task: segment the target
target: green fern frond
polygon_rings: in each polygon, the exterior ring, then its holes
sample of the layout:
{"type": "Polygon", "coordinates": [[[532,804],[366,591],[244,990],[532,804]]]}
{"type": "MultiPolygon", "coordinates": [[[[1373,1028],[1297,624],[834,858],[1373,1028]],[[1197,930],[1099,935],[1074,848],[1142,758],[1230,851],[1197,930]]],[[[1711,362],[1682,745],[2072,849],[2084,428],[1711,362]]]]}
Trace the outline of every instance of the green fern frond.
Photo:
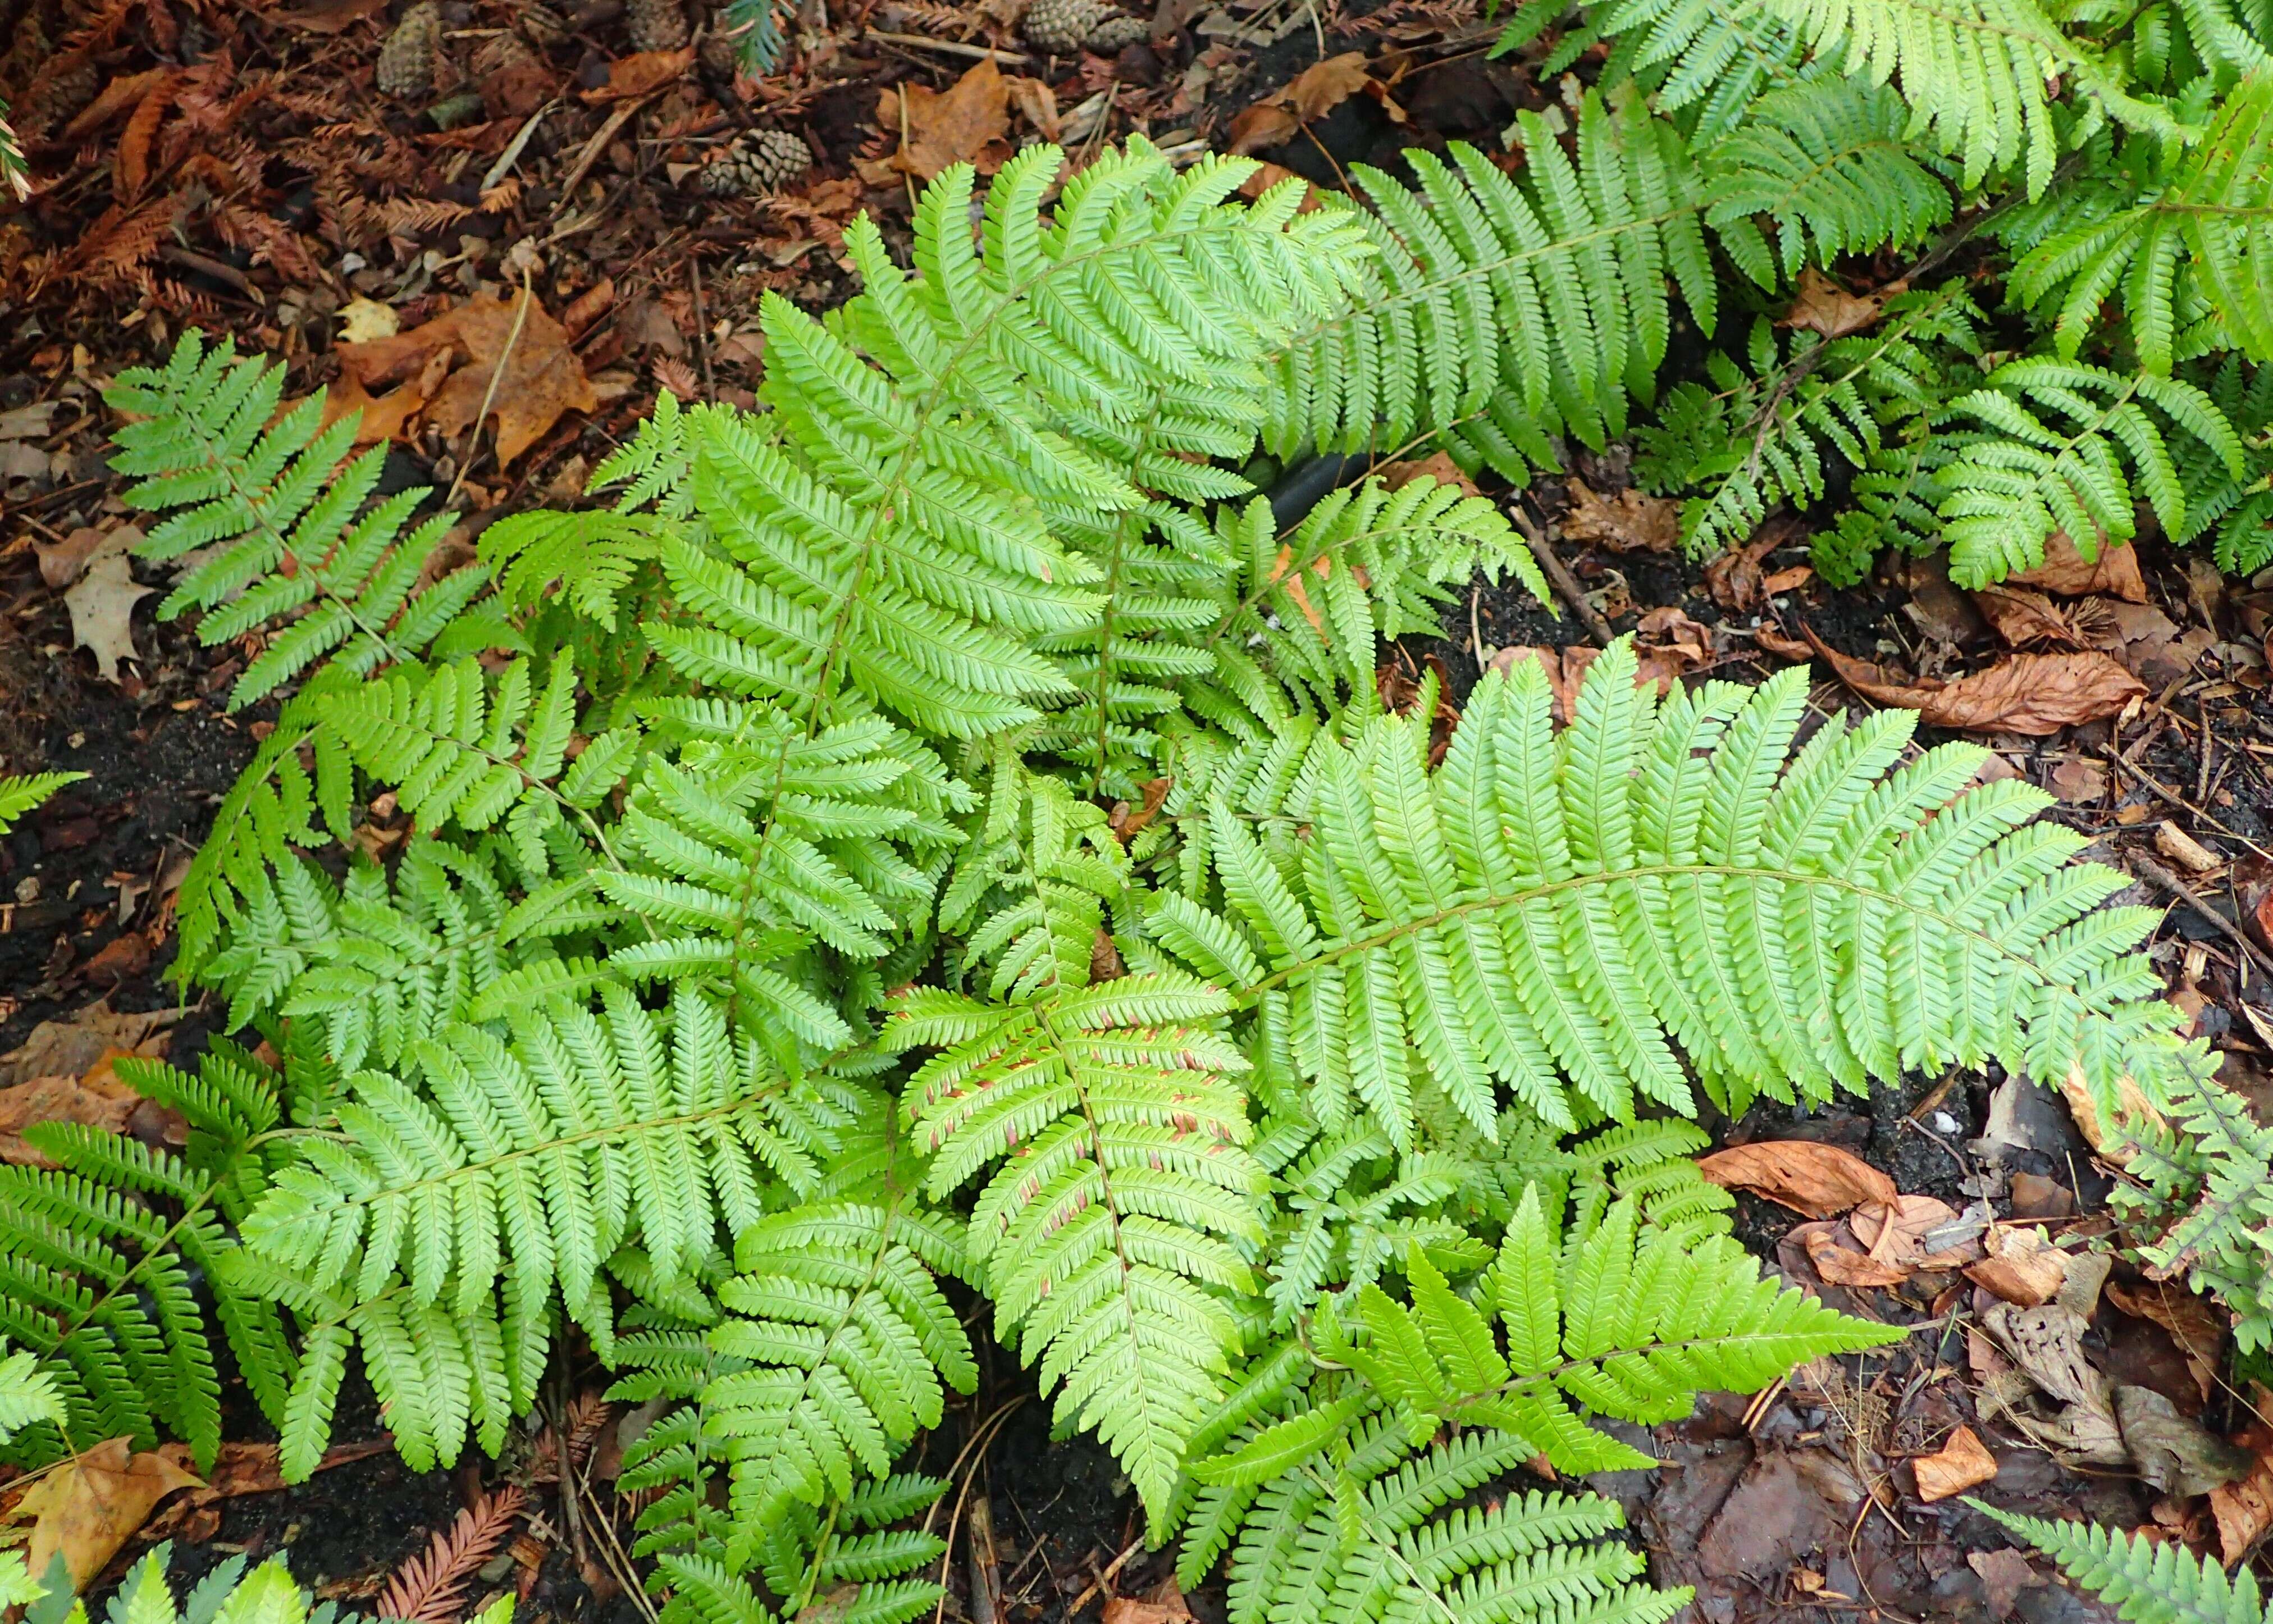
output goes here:
{"type": "Polygon", "coordinates": [[[2245,1564],[2232,1575],[2175,1541],[2152,1540],[2097,1524],[2049,1521],[2017,1514],[1969,1500],[1966,1503],[2055,1560],[2078,1587],[2113,1605],[2119,1617],[2137,1624],[2266,1624],[2273,1616],[2253,1574],[2245,1564]]]}
{"type": "Polygon", "coordinates": [[[188,1443],[199,1464],[209,1467],[221,1443],[221,1383],[197,1282],[205,1280],[221,1331],[252,1394],[272,1419],[281,1416],[296,1364],[281,1320],[263,1300],[231,1288],[227,1269],[238,1246],[234,1232],[266,1187],[274,1151],[266,1139],[283,1111],[279,1078],[240,1049],[216,1040],[195,1078],[151,1061],[119,1060],[120,1078],[143,1097],[181,1114],[190,1132],[179,1152],[74,1123],[38,1123],[23,1129],[24,1140],[56,1168],[0,1166],[0,1334],[36,1358],[41,1380],[59,1393],[69,1414],[54,1444],[78,1450],[120,1435],[152,1448],[161,1429],[188,1443]]]}
{"type": "Polygon", "coordinates": [[[1752,694],[1716,685],[1659,702],[1634,688],[1634,658],[1621,643],[1589,671],[1572,727],[1555,732],[1544,672],[1529,664],[1477,686],[1439,771],[1426,771],[1426,719],[1371,721],[1346,744],[1317,736],[1287,807],[1304,832],[1261,844],[1227,805],[1207,818],[1210,891],[1161,893],[1147,906],[1147,930],[1249,1010],[1264,1064],[1301,1080],[1312,1117],[1332,1131],[1363,1114],[1401,1148],[1411,1142],[1414,1086],[1428,1079],[1482,1132],[1492,1132],[1502,1086],[1549,1124],[1575,1127],[1581,1111],[1624,1120],[1641,1098],[1689,1109],[1692,1095],[1675,1042],[1723,1108],[1738,1110],[1761,1092],[1819,1098],[1917,1066],[2002,1057],[2013,1071],[2062,1080],[2081,1065],[2097,1098],[2114,1101],[2125,1071],[2151,1092],[2186,1063],[2144,961],[2123,951],[2149,928],[2145,914],[2104,913],[2084,932],[2067,929],[2121,883],[2110,869],[2064,865],[2082,838],[2027,820],[2045,803],[2037,793],[2008,783],[1961,794],[1979,753],[1946,745],[1897,770],[1915,718],[1901,711],[1827,727],[1792,757],[1805,679],[1797,667],[1752,694]]]}
{"type": "MultiPolygon", "coordinates": [[[[282,1558],[274,1558],[246,1573],[246,1558],[240,1554],[218,1564],[177,1602],[165,1577],[172,1550],[169,1540],[150,1549],[129,1569],[109,1605],[108,1624],[334,1624],[341,1616],[334,1601],[312,1605],[311,1596],[296,1583],[282,1558]]],[[[26,1605],[26,1619],[87,1624],[86,1603],[64,1591],[52,1593],[28,1574],[21,1552],[0,1553],[0,1605],[26,1605]]],[[[506,1594],[483,1609],[468,1624],[510,1624],[514,1598],[506,1594]]]]}
{"type": "Polygon", "coordinates": [[[1023,1001],[997,1005],[931,989],[903,998],[885,1037],[893,1049],[938,1048],[909,1080],[905,1109],[930,1160],[926,1190],[936,1200],[986,1172],[971,1221],[969,1250],[995,1309],[997,1335],[1035,1366],[1061,1421],[1093,1427],[1114,1451],[1157,1521],[1175,1485],[1184,1444],[1219,1395],[1219,1380],[1241,1342],[1233,1302],[1254,1289],[1242,1248],[1261,1244],[1264,1174],[1242,1148],[1251,1132],[1235,1080],[1248,1063],[1215,1028],[1227,1007],[1222,995],[1180,974],[1136,974],[1088,985],[1086,941],[1072,974],[1023,1001]]]}
{"type": "Polygon", "coordinates": [[[819,1507],[852,1495],[859,1477],[883,1478],[919,1430],[939,1425],[946,1386],[966,1395],[975,1389],[978,1370],[961,1326],[909,1238],[959,1270],[961,1237],[927,1233],[910,1216],[891,1207],[831,1202],[793,1209],[745,1229],[736,1244],[736,1276],[722,1284],[717,1296],[726,1315],[708,1333],[710,1347],[745,1367],[710,1381],[702,1395],[704,1423],[732,1463],[731,1512],[741,1533],[727,1553],[731,1562],[761,1544],[791,1500],[819,1507]]]}
{"type": "Polygon", "coordinates": [[[1951,411],[1983,425],[1985,431],[1968,437],[1939,477],[1947,493],[1940,504],[1953,582],[1977,588],[2042,564],[2046,540],[2055,530],[2067,534],[2087,560],[2104,545],[2120,545],[2136,535],[2135,499],[2142,496],[2168,533],[2181,533],[2187,526],[2185,493],[2169,442],[2173,429],[2198,441],[2237,476],[2245,469],[2245,454],[2239,436],[2208,394],[2182,380],[2123,374],[2082,364],[2041,358],[2010,362],[1991,375],[1984,386],[1953,402],[1951,411]]]}
{"type": "Polygon", "coordinates": [[[1740,222],[1765,215],[1775,227],[1775,258],[1786,277],[1795,276],[1808,259],[1827,267],[1841,255],[1910,247],[1951,220],[1949,187],[1934,164],[1920,161],[1905,140],[1907,117],[1900,98],[1886,86],[1857,80],[1816,80],[1766,94],[1749,109],[1744,124],[1705,154],[1706,183],[1714,199],[1705,214],[1731,254],[1752,271],[1767,255],[1741,237],[1740,222]]]}
{"type": "Polygon", "coordinates": [[[2182,545],[2214,535],[2214,559],[2221,571],[2234,576],[2252,576],[2273,562],[2273,367],[2246,368],[2238,357],[2229,357],[2203,385],[2211,400],[2242,438],[2246,461],[2239,475],[2212,447],[2189,437],[2179,440],[2175,455],[2185,495],[2186,523],[2171,538],[2182,545]]]}
{"type": "MultiPolygon", "coordinates": [[[[1700,141],[1716,139],[1736,127],[1755,99],[1805,74],[1803,49],[1792,29],[1756,5],[1712,6],[1688,0],[1617,0],[1588,7],[1584,24],[1565,33],[1540,66],[1542,77],[1563,72],[1601,42],[1609,48],[1599,83],[1612,87],[1631,76],[1649,94],[1653,106],[1665,115],[1693,109],[1694,134],[1700,141]]],[[[1535,2],[1524,7],[1492,49],[1502,55],[1520,42],[1522,29],[1546,7],[1535,2]]]]}
{"type": "Polygon", "coordinates": [[[2174,363],[2213,348],[2232,348],[2255,362],[2273,361],[2273,68],[2260,66],[2226,96],[2201,141],[2175,151],[2161,140],[2133,137],[2117,162],[2092,167],[2066,189],[2053,229],[2034,242],[2013,268],[2012,285],[2019,302],[2035,310],[2059,309],[2053,332],[2060,357],[2074,361],[2110,300],[2120,297],[2139,365],[2156,376],[2169,376],[2174,363]]]}
{"type": "Polygon", "coordinates": [[[1672,327],[1669,275],[1698,324],[1710,329],[1717,298],[1699,214],[1706,197],[1680,136],[1629,94],[1608,102],[1590,94],[1579,109],[1577,158],[1566,157],[1550,126],[1534,113],[1519,115],[1525,178],[1513,180],[1475,148],[1453,143],[1451,169],[1418,150],[1407,154],[1421,183],[1417,194],[1369,167],[1354,173],[1377,213],[1362,217],[1376,252],[1353,304],[1302,334],[1279,357],[1279,395],[1264,444],[1282,456],[1308,445],[1324,450],[1389,449],[1430,432],[1445,432],[1452,453],[1523,482],[1532,468],[1557,465],[1548,435],[1565,431],[1597,448],[1624,430],[1628,394],[1648,399],[1672,327]]]}
{"type": "MultiPolygon", "coordinates": [[[[1919,515],[1931,492],[1913,492],[1898,481],[1915,468],[1899,451],[1924,443],[1963,384],[1950,358],[1977,350],[1976,311],[1961,282],[1895,296],[1874,329],[1827,341],[1781,339],[1764,316],[1753,324],[1745,366],[1718,352],[1707,357],[1709,384],[1685,381],[1669,393],[1654,424],[1637,430],[1636,477],[1649,488],[1666,493],[1702,488],[1684,508],[1684,542],[1700,557],[1744,543],[1778,501],[1803,508],[1824,499],[1836,461],[1896,480],[1873,524],[1848,536],[1850,549],[1902,539],[1896,524],[1919,515]]],[[[1867,485],[1863,511],[1872,514],[1867,485]]]]}
{"type": "Polygon", "coordinates": [[[417,487],[366,504],[376,490],[387,450],[383,445],[349,460],[357,420],[351,415],[322,428],[322,399],[314,396],[279,416],[283,365],[236,357],[231,340],[207,350],[196,332],[186,335],[164,369],[128,368],[103,394],[107,405],[139,418],[118,429],[113,467],[140,480],[124,493],[132,507],[170,513],[136,551],[161,563],[211,549],[159,606],[161,619],[199,608],[199,638],[210,647],[274,620],[287,620],[231,688],[232,709],[261,698],[327,657],[334,667],[361,675],[427,650],[487,583],[484,570],[469,566],[424,579],[454,515],[439,515],[404,532],[427,491],[417,487]]]}
{"type": "Polygon", "coordinates": [[[22,816],[37,808],[61,788],[88,778],[85,772],[48,772],[36,774],[0,776],[0,834],[5,834],[22,816]]]}
{"type": "Polygon", "coordinates": [[[29,1350],[8,1353],[4,1337],[0,1337],[0,1450],[8,1450],[18,1434],[34,1425],[52,1426],[59,1435],[70,1425],[70,1410],[63,1393],[52,1375],[38,1368],[37,1356],[29,1350]]]}
{"type": "Polygon", "coordinates": [[[2162,1275],[2187,1278],[2195,1289],[2212,1295],[2232,1311],[2234,1339],[2246,1352],[2273,1348],[2273,1289],[2263,1260],[2273,1233],[2272,1130],[2260,1125],[2243,1098],[2209,1076],[2189,1078],[2170,1092],[2171,1124],[2125,1118],[2122,1128],[2134,1150],[2125,1166],[2132,1180],[2119,1187],[2117,1204],[2143,1237],[2139,1251],[2162,1275]]]}
{"type": "Polygon", "coordinates": [[[2023,170],[2029,196],[2041,195],[2052,179],[2059,144],[2047,81],[2075,86],[2111,118],[2131,127],[2176,135],[2179,127],[2165,108],[2129,94],[2120,68],[2066,34],[2031,0],[1759,0],[1762,10],[1791,27],[1813,52],[1849,77],[1898,86],[1920,132],[1931,132],[1943,151],[1961,160],[1962,184],[1970,190],[1996,171],[2023,170]]]}

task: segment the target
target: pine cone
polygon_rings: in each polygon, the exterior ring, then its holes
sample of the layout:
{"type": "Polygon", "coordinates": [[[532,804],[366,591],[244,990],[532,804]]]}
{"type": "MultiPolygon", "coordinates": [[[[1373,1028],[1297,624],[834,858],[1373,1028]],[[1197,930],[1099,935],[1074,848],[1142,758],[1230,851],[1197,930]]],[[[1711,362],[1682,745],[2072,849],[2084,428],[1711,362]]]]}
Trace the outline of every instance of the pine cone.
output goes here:
{"type": "Polygon", "coordinates": [[[1027,42],[1052,55],[1071,55],[1084,49],[1108,55],[1149,37],[1150,26],[1143,19],[1122,13],[1099,0],[1035,0],[1024,14],[1022,29],[1027,42]]]}
{"type": "Polygon", "coordinates": [[[701,190],[716,196],[764,196],[778,192],[802,177],[811,168],[811,153],[804,139],[781,130],[761,130],[746,132],[699,173],[701,190]]]}
{"type": "Polygon", "coordinates": [[[28,139],[51,139],[69,120],[92,102],[102,85],[102,74],[91,56],[80,55],[55,61],[32,81],[17,116],[20,133],[28,139]]]}
{"type": "Polygon", "coordinates": [[[434,56],[441,44],[442,21],[439,0],[418,0],[406,10],[379,49],[375,79],[379,92],[393,98],[409,100],[424,96],[434,89],[434,56]]]}
{"type": "Polygon", "coordinates": [[[641,52],[675,50],[686,45],[691,33],[682,0],[628,0],[626,13],[629,38],[634,49],[641,52]]]}

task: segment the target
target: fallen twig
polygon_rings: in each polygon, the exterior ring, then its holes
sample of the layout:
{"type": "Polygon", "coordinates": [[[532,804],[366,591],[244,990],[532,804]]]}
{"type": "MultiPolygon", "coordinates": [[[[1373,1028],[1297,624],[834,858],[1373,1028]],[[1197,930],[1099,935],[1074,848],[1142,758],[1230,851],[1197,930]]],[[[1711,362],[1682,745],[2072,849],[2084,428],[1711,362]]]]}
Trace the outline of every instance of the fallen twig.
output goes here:
{"type": "Polygon", "coordinates": [[[1607,647],[1615,640],[1616,633],[1605,617],[1589,603],[1577,578],[1554,551],[1539,525],[1519,504],[1512,507],[1510,514],[1555,591],[1599,646],[1607,647]]]}

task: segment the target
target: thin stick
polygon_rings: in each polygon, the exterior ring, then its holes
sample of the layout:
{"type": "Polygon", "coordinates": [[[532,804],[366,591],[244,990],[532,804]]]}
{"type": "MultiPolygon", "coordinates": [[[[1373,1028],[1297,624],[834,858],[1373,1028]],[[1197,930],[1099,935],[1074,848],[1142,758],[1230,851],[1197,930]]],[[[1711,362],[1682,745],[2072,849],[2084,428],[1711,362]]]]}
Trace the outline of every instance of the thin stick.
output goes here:
{"type": "Polygon", "coordinates": [[[927,49],[944,54],[972,59],[991,59],[1004,65],[1025,65],[1032,60],[1027,54],[1013,50],[934,39],[926,36],[868,29],[863,37],[889,43],[927,49]]]}
{"type": "Polygon", "coordinates": [[[1144,1548],[1144,1540],[1141,1537],[1129,1544],[1065,1610],[1064,1617],[1070,1620],[1094,1597],[1108,1588],[1123,1567],[1144,1548]]]}
{"type": "Polygon", "coordinates": [[[2232,940],[2251,961],[2269,975],[2273,975],[2273,959],[2255,945],[2239,928],[2210,907],[2207,902],[2179,879],[2173,872],[2142,853],[2132,853],[2138,872],[2187,905],[2199,915],[2232,940]]]}
{"type": "Polygon", "coordinates": [[[650,92],[648,95],[620,102],[582,148],[566,177],[561,184],[554,212],[566,206],[606,145],[638,109],[660,92],[650,92]]]}
{"type": "Polygon", "coordinates": [[[524,265],[522,295],[508,339],[492,370],[480,408],[476,415],[464,462],[461,464],[441,506],[446,510],[454,505],[478,449],[482,425],[487,420],[501,381],[522,332],[533,297],[529,272],[524,265]]]}
{"type": "Polygon", "coordinates": [[[1607,648],[1615,639],[1616,633],[1607,620],[1589,603],[1576,577],[1555,553],[1538,524],[1519,503],[1511,508],[1511,515],[1555,591],[1599,646],[1607,648]]]}
{"type": "Polygon", "coordinates": [[[691,285],[693,313],[695,320],[695,341],[707,399],[716,400],[716,390],[709,349],[706,316],[698,254],[690,252],[687,260],[691,285]]]}

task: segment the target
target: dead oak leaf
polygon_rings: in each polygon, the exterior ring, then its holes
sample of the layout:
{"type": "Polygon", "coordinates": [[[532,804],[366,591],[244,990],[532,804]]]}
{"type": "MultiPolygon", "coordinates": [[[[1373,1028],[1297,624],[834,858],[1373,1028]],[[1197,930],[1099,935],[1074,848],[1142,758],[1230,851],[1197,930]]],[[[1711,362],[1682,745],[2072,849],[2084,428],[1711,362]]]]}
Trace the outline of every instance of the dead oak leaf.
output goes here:
{"type": "Polygon", "coordinates": [[[1827,340],[1865,330],[1879,320],[1886,298],[1904,289],[1899,282],[1869,295],[1858,296],[1848,293],[1823,274],[1811,267],[1802,273],[1794,303],[1777,325],[1788,328],[1815,331],[1827,340]]]}
{"type": "Polygon", "coordinates": [[[448,436],[474,423],[487,399],[497,423],[496,456],[500,468],[508,467],[569,411],[591,413],[600,402],[581,360],[569,347],[566,330],[528,293],[511,302],[491,297],[475,298],[452,313],[458,318],[456,330],[473,363],[452,373],[429,409],[429,420],[448,436]],[[502,366],[493,395],[490,379],[502,366]]]}
{"type": "Polygon", "coordinates": [[[1730,1147],[1700,1160],[1698,1169],[1709,1181],[1726,1188],[1746,1190],[1814,1219],[1830,1218],[1869,1201],[1893,1208],[1901,1197],[1891,1177],[1840,1147],[1808,1140],[1774,1140],[1730,1147]]]}
{"type": "Polygon", "coordinates": [[[1372,79],[1364,52],[1350,51],[1320,60],[1309,66],[1279,94],[1300,119],[1306,122],[1321,117],[1365,88],[1372,79]]]}
{"type": "Polygon", "coordinates": [[[136,603],[156,590],[134,583],[125,546],[115,545],[121,532],[116,532],[91,555],[79,580],[63,595],[71,624],[74,645],[90,650],[103,680],[115,685],[120,682],[119,662],[139,658],[131,641],[131,616],[136,603]]]}

